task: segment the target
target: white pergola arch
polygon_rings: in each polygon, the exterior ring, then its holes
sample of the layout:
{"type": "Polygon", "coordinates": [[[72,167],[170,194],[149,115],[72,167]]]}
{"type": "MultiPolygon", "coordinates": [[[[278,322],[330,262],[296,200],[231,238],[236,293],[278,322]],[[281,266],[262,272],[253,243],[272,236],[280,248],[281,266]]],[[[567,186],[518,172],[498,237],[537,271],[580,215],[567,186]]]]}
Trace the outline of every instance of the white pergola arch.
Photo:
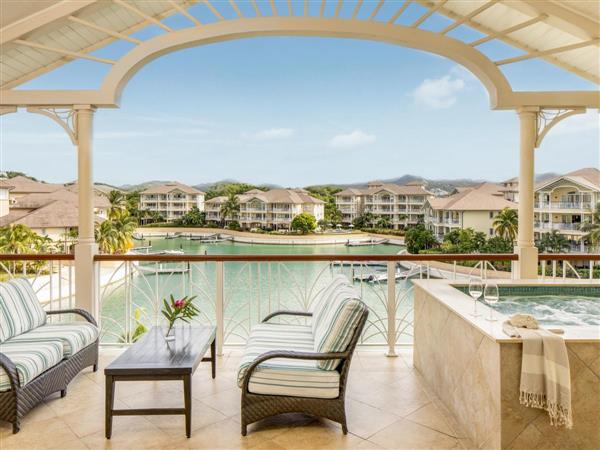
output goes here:
{"type": "Polygon", "coordinates": [[[119,107],[121,94],[128,82],[144,65],[165,54],[189,47],[258,36],[308,36],[367,39],[422,50],[448,58],[465,67],[479,79],[489,94],[491,109],[514,109],[520,117],[519,230],[516,251],[519,255],[516,273],[519,278],[537,278],[537,250],[533,242],[534,152],[552,127],[567,117],[600,107],[599,90],[560,92],[515,91],[499,67],[539,58],[595,83],[600,82],[600,24],[597,11],[585,4],[574,5],[565,1],[437,0],[382,0],[366,2],[359,0],[344,14],[345,0],[288,0],[284,3],[271,0],[267,8],[253,0],[230,0],[226,2],[186,0],[81,0],[58,2],[49,7],[13,4],[3,7],[9,18],[0,30],[1,61],[0,114],[14,112],[20,107],[50,117],[62,126],[78,149],[79,215],[80,241],[76,249],[76,288],[87,308],[93,308],[93,256],[97,251],[93,231],[92,124],[95,109],[119,107]],[[19,90],[14,87],[73,60],[86,60],[111,67],[98,90],[19,90]],[[495,39],[522,51],[522,55],[493,61],[477,48],[495,39]],[[134,48],[116,60],[95,56],[92,52],[118,40],[133,44],[134,48]],[[460,26],[467,26],[483,34],[481,38],[467,42],[448,35],[460,26]],[[164,34],[142,41],[131,34],[150,25],[160,27],[164,34]],[[428,19],[439,14],[451,22],[438,32],[421,27],[428,19]],[[175,15],[183,17],[191,26],[176,31],[163,20],[175,15]],[[422,10],[412,23],[401,25],[400,21],[415,4],[422,10]],[[201,3],[210,22],[189,9],[201,3]]]}

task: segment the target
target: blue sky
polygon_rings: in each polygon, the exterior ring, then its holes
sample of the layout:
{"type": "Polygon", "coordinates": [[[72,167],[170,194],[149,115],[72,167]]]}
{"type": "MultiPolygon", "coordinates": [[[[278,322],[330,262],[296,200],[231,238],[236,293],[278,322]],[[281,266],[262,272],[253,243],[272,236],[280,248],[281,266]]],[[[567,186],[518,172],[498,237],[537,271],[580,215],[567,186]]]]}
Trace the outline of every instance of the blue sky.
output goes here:
{"type": "MultiPolygon", "coordinates": [[[[196,184],[228,178],[255,183],[274,183],[286,186],[303,186],[320,183],[348,183],[395,177],[408,173],[431,178],[474,178],[501,180],[518,174],[518,119],[513,111],[490,111],[487,93],[477,79],[454,62],[430,54],[381,43],[337,39],[274,37],[239,40],[184,50],[162,57],[142,69],[126,87],[119,110],[101,110],[96,113],[94,146],[95,180],[118,185],[156,179],[196,184]]],[[[2,170],[20,170],[47,181],[62,182],[76,178],[75,150],[59,126],[42,116],[22,112],[3,116],[1,124],[2,170]]],[[[598,166],[600,144],[597,111],[568,119],[551,132],[536,153],[536,172],[565,172],[586,166],[598,166]]],[[[594,85],[540,61],[509,65],[506,73],[516,90],[576,89],[596,89],[594,85]]],[[[26,84],[23,88],[97,88],[104,74],[95,62],[75,62],[26,84]]],[[[515,51],[499,45],[483,49],[497,58],[515,55],[515,51]]],[[[130,49],[120,43],[97,53],[102,56],[114,56],[130,49]]],[[[428,26],[444,26],[441,20],[428,26]]]]}

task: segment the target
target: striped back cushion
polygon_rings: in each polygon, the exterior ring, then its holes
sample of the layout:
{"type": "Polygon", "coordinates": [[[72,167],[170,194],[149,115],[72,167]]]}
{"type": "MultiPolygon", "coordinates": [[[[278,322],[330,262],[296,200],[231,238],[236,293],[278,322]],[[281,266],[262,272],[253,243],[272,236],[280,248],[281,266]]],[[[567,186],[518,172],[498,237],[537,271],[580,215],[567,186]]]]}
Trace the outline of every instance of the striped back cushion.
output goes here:
{"type": "Polygon", "coordinates": [[[46,323],[46,314],[38,300],[36,295],[30,283],[25,279],[14,279],[7,282],[0,283],[0,344],[10,338],[21,334],[42,325],[46,323]]]}
{"type": "Polygon", "coordinates": [[[345,286],[350,286],[350,283],[348,279],[345,275],[336,275],[327,286],[318,293],[313,303],[312,308],[313,315],[312,322],[312,328],[313,334],[315,333],[319,323],[323,316],[323,314],[326,309],[332,302],[336,292],[341,288],[345,286]]]}
{"type": "MultiPolygon", "coordinates": [[[[364,304],[359,298],[359,294],[355,289],[348,287],[344,287],[337,290],[333,300],[323,313],[323,317],[319,322],[314,335],[315,351],[324,353],[333,352],[342,352],[346,350],[352,338],[357,327],[364,309],[364,304]]],[[[326,360],[318,362],[318,366],[322,369],[327,370],[334,370],[339,363],[339,360],[326,360]]]]}

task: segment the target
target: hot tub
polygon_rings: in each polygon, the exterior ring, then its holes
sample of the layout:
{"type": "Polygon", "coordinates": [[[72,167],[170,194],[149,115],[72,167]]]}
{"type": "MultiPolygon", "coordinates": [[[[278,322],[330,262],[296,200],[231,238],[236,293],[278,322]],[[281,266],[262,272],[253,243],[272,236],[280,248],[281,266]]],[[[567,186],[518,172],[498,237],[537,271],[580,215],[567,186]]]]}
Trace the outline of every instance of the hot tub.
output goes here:
{"type": "Polygon", "coordinates": [[[566,282],[498,280],[501,300],[495,307],[496,323],[485,320],[489,313],[489,307],[484,304],[477,305],[482,316],[472,317],[473,301],[466,293],[467,288],[464,283],[446,280],[416,280],[414,302],[414,366],[455,417],[466,436],[481,448],[497,449],[512,448],[561,448],[600,449],[600,337],[600,283],[587,281],[566,282]],[[522,347],[521,340],[507,337],[502,330],[502,321],[513,313],[529,313],[539,318],[544,326],[564,329],[570,363],[574,427],[570,430],[551,427],[545,411],[524,407],[519,404],[519,390],[522,347]]]}

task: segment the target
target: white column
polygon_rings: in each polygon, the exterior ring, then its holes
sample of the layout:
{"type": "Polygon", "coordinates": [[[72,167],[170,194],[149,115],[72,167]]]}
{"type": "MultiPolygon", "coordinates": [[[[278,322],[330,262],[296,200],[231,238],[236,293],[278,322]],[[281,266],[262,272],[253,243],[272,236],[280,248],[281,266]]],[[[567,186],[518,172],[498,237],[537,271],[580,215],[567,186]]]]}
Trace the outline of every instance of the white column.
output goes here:
{"type": "Polygon", "coordinates": [[[78,243],[75,247],[75,272],[76,306],[87,310],[97,318],[99,317],[99,308],[96,302],[94,278],[94,255],[99,251],[94,236],[94,202],[93,179],[93,155],[92,150],[93,128],[93,116],[96,108],[89,106],[76,106],[77,116],[76,125],[77,139],[78,183],[78,226],[79,234],[78,243]]]}
{"type": "Polygon", "coordinates": [[[532,279],[537,278],[538,251],[534,244],[534,185],[535,181],[534,168],[535,149],[537,136],[537,120],[538,108],[527,107],[519,109],[520,131],[520,155],[519,178],[519,193],[518,214],[519,222],[517,244],[515,251],[519,256],[519,260],[515,265],[515,275],[517,279],[532,279]]]}

